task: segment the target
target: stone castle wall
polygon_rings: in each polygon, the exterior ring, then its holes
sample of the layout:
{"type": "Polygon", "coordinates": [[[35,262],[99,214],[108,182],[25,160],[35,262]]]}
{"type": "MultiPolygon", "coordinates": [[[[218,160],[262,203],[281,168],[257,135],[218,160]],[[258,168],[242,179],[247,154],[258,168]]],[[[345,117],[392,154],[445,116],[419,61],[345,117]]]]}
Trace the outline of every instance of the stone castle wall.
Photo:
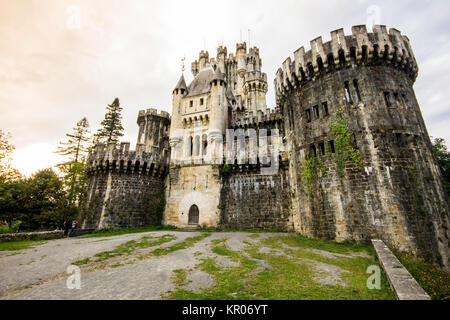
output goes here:
{"type": "Polygon", "coordinates": [[[290,179],[294,193],[293,210],[295,230],[309,236],[342,241],[347,240],[366,241],[370,239],[379,238],[400,249],[421,254],[448,265],[448,205],[441,181],[441,175],[431,148],[431,143],[412,86],[417,75],[417,67],[408,39],[392,28],[388,34],[386,28],[377,26],[372,33],[367,33],[363,27],[354,27],[352,36],[343,36],[343,30],[332,32],[332,41],[322,44],[321,39],[311,42],[312,50],[305,53],[303,49],[296,52],[294,62],[287,60],[277,74],[276,86],[279,106],[282,110],[286,127],[290,164],[290,179]],[[336,158],[339,153],[339,135],[333,134],[330,124],[336,116],[339,109],[351,134],[347,140],[361,156],[361,162],[348,160],[343,174],[338,174],[336,158]],[[310,183],[311,191],[302,173],[311,169],[304,160],[311,156],[316,164],[322,162],[325,173],[319,172],[318,177],[310,183]]]}
{"type": "Polygon", "coordinates": [[[139,227],[157,225],[161,223],[165,203],[164,190],[164,180],[159,176],[135,173],[122,174],[110,172],[93,174],[89,184],[89,208],[86,214],[86,219],[85,228],[91,228],[106,227],[110,228],[131,227],[139,227]]]}
{"type": "MultiPolygon", "coordinates": [[[[182,139],[171,135],[183,125],[177,118],[181,107],[179,90],[174,90],[173,107],[178,113],[173,113],[170,142],[173,150],[169,149],[168,129],[171,121],[166,113],[158,115],[154,109],[138,113],[139,136],[136,151],[129,151],[129,145],[101,147],[88,158],[88,172],[90,176],[88,211],[93,214],[85,221],[85,227],[126,226],[140,226],[158,223],[162,220],[164,224],[188,227],[190,211],[199,213],[198,225],[238,229],[247,228],[277,229],[297,232],[307,236],[338,241],[367,241],[378,238],[397,248],[431,258],[448,266],[450,232],[448,197],[442,186],[441,175],[413,88],[418,72],[418,67],[408,39],[395,29],[376,25],[370,34],[364,26],[355,26],[349,36],[342,29],[331,32],[331,41],[323,43],[321,37],[312,40],[309,52],[302,47],[294,53],[294,59],[286,58],[276,75],[275,84],[277,103],[275,110],[259,108],[253,109],[231,106],[227,109],[228,121],[222,116],[211,119],[241,132],[279,129],[279,139],[271,136],[270,141],[278,144],[280,169],[268,175],[260,174],[261,157],[256,164],[242,164],[212,165],[203,161],[179,164],[169,163],[170,155],[175,156],[173,147],[182,139]],[[360,158],[348,158],[341,171],[337,159],[345,154],[341,148],[347,142],[360,158]],[[344,122],[344,134],[334,131],[331,124],[340,116],[344,122]]],[[[219,48],[217,64],[223,69],[227,60],[237,72],[245,69],[244,46],[238,44],[236,60],[232,55],[226,60],[226,50],[219,48]]],[[[194,75],[208,62],[208,54],[201,51],[199,61],[192,64],[194,75]]],[[[266,87],[254,84],[248,76],[248,88],[265,94],[266,87]]],[[[247,60],[259,68],[258,53],[252,49],[247,60]]],[[[212,141],[225,135],[220,129],[204,146],[214,151],[212,141]]],[[[236,86],[237,90],[244,88],[241,77],[236,86]]],[[[229,94],[222,87],[221,96],[229,94]]]]}
{"type": "Polygon", "coordinates": [[[290,188],[288,178],[288,171],[283,168],[276,174],[272,175],[261,175],[259,170],[250,171],[245,169],[242,173],[238,168],[232,168],[229,174],[223,175],[223,183],[221,193],[221,227],[235,229],[268,229],[284,231],[293,231],[293,221],[291,211],[291,205],[290,188]]]}
{"type": "Polygon", "coordinates": [[[138,120],[141,129],[152,133],[152,141],[157,142],[157,146],[145,139],[138,140],[135,151],[129,151],[130,143],[122,142],[119,147],[115,141],[107,145],[99,144],[89,155],[87,162],[87,173],[89,180],[87,199],[87,205],[84,215],[83,228],[106,228],[151,226],[161,224],[165,205],[165,179],[167,175],[170,152],[168,148],[167,129],[170,120],[166,113],[157,114],[152,108],[146,111],[140,111],[138,120]],[[159,136],[159,132],[163,132],[163,136],[159,136]]]}

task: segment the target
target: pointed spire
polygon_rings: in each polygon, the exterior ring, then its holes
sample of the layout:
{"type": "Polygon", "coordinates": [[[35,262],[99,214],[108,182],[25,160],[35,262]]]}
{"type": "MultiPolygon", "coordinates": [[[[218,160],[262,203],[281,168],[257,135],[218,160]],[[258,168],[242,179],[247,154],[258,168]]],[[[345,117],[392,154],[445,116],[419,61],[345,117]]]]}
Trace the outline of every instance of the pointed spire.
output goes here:
{"type": "Polygon", "coordinates": [[[176,89],[182,89],[187,90],[187,88],[186,83],[184,78],[184,74],[182,74],[175,88],[174,87],[174,91],[176,89]]]}

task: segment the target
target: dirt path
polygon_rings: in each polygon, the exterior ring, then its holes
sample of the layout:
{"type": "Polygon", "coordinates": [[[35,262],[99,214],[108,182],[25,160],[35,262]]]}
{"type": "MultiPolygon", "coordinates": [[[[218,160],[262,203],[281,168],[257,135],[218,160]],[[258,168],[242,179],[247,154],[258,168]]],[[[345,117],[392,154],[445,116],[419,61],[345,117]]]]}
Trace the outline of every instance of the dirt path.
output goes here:
{"type": "MultiPolygon", "coordinates": [[[[349,272],[334,264],[336,261],[361,258],[364,254],[358,252],[347,255],[321,250],[290,246],[277,242],[292,239],[293,235],[284,233],[267,233],[221,232],[208,234],[200,232],[160,231],[100,238],[69,238],[49,241],[33,248],[11,252],[0,252],[0,299],[73,299],[77,300],[92,299],[149,299],[154,300],[166,298],[168,293],[181,289],[200,294],[206,288],[216,289],[216,277],[198,267],[207,260],[212,260],[224,273],[241,268],[245,259],[256,263],[256,267],[242,280],[244,284],[261,272],[274,269],[271,263],[273,257],[281,256],[313,272],[303,282],[299,282],[299,288],[305,285],[318,289],[316,285],[347,287],[347,283],[342,277],[349,272]],[[68,289],[67,282],[70,276],[67,272],[67,268],[76,264],[81,270],[81,289],[68,289]],[[267,242],[278,243],[275,247],[266,247],[267,242]],[[296,252],[303,252],[304,257],[296,255],[296,252]],[[257,249],[256,253],[249,248],[257,249]]],[[[220,297],[229,297],[232,292],[224,292],[220,297]]],[[[288,278],[293,271],[285,272],[284,277],[288,278]]]]}
{"type": "MultiPolygon", "coordinates": [[[[69,276],[65,271],[73,262],[88,258],[98,253],[114,249],[118,246],[132,240],[137,240],[145,236],[160,237],[164,235],[174,235],[177,239],[153,248],[166,248],[171,245],[181,242],[188,238],[202,235],[198,232],[185,232],[164,231],[99,238],[72,238],[53,240],[41,245],[18,252],[1,252],[0,257],[0,299],[161,299],[161,294],[170,290],[173,286],[171,278],[173,270],[194,268],[198,264],[206,257],[218,257],[210,251],[211,240],[227,238],[232,248],[245,248],[243,241],[251,241],[251,233],[215,233],[201,241],[191,247],[158,257],[153,257],[115,268],[110,268],[81,273],[81,290],[68,290],[66,283],[69,276]]],[[[261,238],[280,235],[281,234],[262,234],[261,238]]]]}

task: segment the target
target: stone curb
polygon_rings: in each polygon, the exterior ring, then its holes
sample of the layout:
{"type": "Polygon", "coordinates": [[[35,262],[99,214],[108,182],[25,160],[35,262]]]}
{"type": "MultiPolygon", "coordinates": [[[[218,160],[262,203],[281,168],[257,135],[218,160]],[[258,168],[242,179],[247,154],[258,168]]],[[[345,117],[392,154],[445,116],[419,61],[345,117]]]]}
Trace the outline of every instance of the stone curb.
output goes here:
{"type": "Polygon", "coordinates": [[[64,231],[60,230],[55,231],[34,232],[24,233],[1,234],[0,235],[0,242],[4,242],[20,240],[38,240],[55,239],[62,238],[64,235],[64,231]]]}
{"type": "Polygon", "coordinates": [[[382,240],[371,240],[382,266],[386,273],[389,281],[396,295],[399,300],[431,300],[430,296],[423,289],[412,276],[391,251],[384,243],[382,240]]]}

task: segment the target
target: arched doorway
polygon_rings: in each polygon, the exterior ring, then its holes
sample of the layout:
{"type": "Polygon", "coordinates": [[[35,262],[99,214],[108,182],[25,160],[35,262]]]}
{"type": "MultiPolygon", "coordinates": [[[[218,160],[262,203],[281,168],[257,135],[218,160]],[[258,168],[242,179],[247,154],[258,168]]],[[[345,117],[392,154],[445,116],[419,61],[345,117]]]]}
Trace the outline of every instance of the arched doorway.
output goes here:
{"type": "Polygon", "coordinates": [[[193,204],[189,210],[188,223],[190,225],[198,225],[199,223],[199,210],[198,206],[194,204],[194,206],[193,204]]]}

